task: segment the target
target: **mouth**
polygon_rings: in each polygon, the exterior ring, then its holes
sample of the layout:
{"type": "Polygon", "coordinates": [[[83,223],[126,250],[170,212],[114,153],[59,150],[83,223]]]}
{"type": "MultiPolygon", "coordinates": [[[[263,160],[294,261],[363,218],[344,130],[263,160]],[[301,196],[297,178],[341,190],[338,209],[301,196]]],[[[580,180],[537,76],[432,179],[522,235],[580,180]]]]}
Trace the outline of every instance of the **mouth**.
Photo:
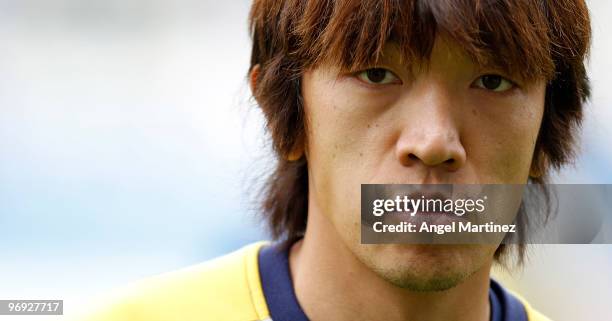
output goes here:
{"type": "Polygon", "coordinates": [[[455,215],[450,211],[445,211],[443,206],[446,200],[451,199],[450,195],[439,191],[437,192],[432,192],[419,191],[408,194],[408,198],[414,200],[421,200],[418,203],[414,202],[410,202],[410,211],[416,215],[455,215]]]}
{"type": "Polygon", "coordinates": [[[389,223],[400,223],[404,222],[416,224],[426,223],[431,224],[449,225],[457,221],[464,221],[465,217],[458,216],[453,211],[452,206],[444,206],[453,201],[453,184],[438,184],[432,185],[410,186],[410,191],[403,190],[398,190],[393,193],[393,197],[402,197],[401,210],[399,208],[395,211],[389,212],[387,216],[389,223]]]}

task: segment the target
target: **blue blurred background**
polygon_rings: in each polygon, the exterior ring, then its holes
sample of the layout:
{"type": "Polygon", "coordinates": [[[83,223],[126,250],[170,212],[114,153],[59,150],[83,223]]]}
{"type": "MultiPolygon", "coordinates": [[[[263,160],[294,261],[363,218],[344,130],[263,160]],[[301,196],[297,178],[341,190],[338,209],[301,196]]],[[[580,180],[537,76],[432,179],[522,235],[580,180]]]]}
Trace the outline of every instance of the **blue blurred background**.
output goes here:
{"type": "MultiPolygon", "coordinates": [[[[70,312],[80,301],[139,278],[171,270],[214,257],[267,237],[257,217],[252,192],[256,191],[257,182],[271,165],[271,154],[265,139],[262,117],[250,99],[246,78],[250,49],[247,22],[250,1],[178,0],[0,0],[0,250],[4,258],[0,263],[0,298],[53,298],[66,300],[64,310],[70,312]]],[[[521,271],[497,271],[499,277],[555,320],[612,320],[607,302],[612,300],[612,245],[558,245],[533,247],[531,263],[521,271]]],[[[612,90],[612,42],[607,34],[612,30],[612,1],[594,0],[590,1],[594,35],[589,67],[594,93],[588,111],[582,141],[582,154],[575,167],[559,173],[559,183],[612,183],[612,125],[612,90]]],[[[51,321],[62,317],[43,317],[51,321]]]]}

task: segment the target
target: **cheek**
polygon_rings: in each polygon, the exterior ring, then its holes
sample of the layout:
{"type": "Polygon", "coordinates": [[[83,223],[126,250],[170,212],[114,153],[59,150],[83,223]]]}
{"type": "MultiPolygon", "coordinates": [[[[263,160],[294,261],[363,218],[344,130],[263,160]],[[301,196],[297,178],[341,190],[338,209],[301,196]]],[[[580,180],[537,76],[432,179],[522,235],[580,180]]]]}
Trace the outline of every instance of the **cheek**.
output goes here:
{"type": "Polygon", "coordinates": [[[373,131],[377,130],[375,113],[371,107],[353,91],[349,93],[349,86],[342,81],[320,80],[306,77],[302,87],[305,111],[307,118],[307,155],[309,167],[309,182],[312,195],[324,215],[331,218],[339,230],[359,231],[351,225],[359,224],[359,202],[361,185],[368,176],[368,165],[375,156],[376,145],[371,137],[375,136],[373,131]]]}
{"type": "Polygon", "coordinates": [[[339,180],[356,178],[364,173],[365,167],[376,154],[375,150],[380,147],[374,138],[379,137],[384,130],[379,114],[380,108],[380,100],[370,99],[363,99],[351,84],[347,84],[347,80],[340,80],[334,81],[329,80],[325,81],[304,81],[303,93],[307,118],[308,152],[308,159],[313,168],[312,174],[316,176],[335,176],[339,180]]]}
{"type": "Polygon", "coordinates": [[[479,168],[481,181],[501,183],[526,183],[536,142],[542,119],[544,102],[543,91],[537,90],[511,100],[506,104],[478,110],[465,127],[466,146],[468,154],[475,168],[479,168]]]}

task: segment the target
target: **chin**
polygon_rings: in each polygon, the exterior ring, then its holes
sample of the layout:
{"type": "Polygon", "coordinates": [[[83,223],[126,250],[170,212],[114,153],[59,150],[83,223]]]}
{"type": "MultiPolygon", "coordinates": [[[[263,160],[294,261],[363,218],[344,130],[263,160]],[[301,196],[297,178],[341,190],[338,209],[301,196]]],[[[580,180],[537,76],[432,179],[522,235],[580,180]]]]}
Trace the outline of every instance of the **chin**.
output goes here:
{"type": "Polygon", "coordinates": [[[380,277],[395,286],[413,291],[422,292],[444,291],[452,288],[460,284],[480,269],[490,266],[496,247],[480,245],[433,245],[382,244],[370,246],[361,246],[361,253],[356,253],[360,260],[371,270],[380,277]]]}

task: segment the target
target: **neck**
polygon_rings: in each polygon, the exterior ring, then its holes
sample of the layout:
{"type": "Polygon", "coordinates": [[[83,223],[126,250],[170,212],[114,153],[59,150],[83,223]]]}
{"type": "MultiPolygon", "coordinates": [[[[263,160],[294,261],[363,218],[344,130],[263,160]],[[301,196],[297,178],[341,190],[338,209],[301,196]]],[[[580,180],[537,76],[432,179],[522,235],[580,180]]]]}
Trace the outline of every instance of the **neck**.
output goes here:
{"type": "Polygon", "coordinates": [[[331,222],[320,213],[309,213],[307,228],[304,238],[293,245],[289,257],[291,274],[298,301],[309,318],[314,321],[333,320],[413,320],[426,321],[449,320],[460,321],[489,320],[490,309],[488,296],[491,261],[455,287],[444,291],[416,292],[398,287],[386,281],[362,263],[344,243],[338,235],[331,222]]]}

